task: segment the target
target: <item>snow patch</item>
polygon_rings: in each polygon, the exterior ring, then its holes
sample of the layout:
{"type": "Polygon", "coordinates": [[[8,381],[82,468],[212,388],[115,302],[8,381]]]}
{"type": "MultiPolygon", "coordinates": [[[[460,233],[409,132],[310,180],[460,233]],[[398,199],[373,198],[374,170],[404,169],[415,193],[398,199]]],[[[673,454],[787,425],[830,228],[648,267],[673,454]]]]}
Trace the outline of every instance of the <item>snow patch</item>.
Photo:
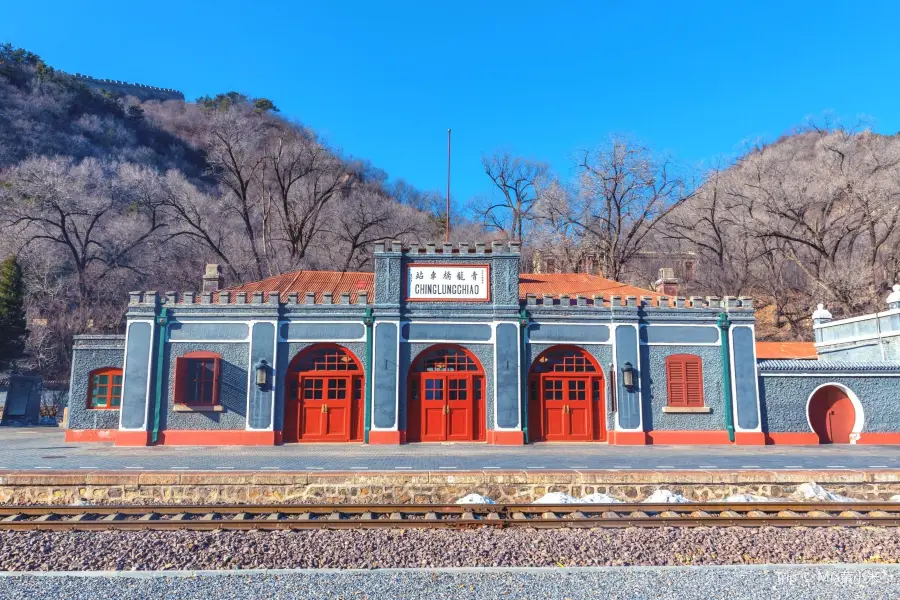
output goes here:
{"type": "Polygon", "coordinates": [[[580,501],[581,503],[596,504],[606,504],[621,503],[621,501],[606,494],[602,493],[594,493],[583,497],[580,501]]]}
{"type": "Polygon", "coordinates": [[[537,504],[564,504],[579,503],[580,500],[568,494],[560,492],[552,492],[546,494],[534,502],[537,504]]]}
{"type": "Polygon", "coordinates": [[[494,500],[488,497],[475,493],[471,493],[458,500],[456,504],[495,504],[494,500]]]}
{"type": "Polygon", "coordinates": [[[856,501],[855,499],[833,493],[827,490],[814,482],[809,482],[800,485],[792,495],[794,499],[821,501],[844,502],[852,502],[856,501]]]}
{"type": "MultiPolygon", "coordinates": [[[[729,496],[724,499],[725,502],[745,503],[766,502],[770,502],[772,499],[762,496],[750,494],[735,494],[729,496]]],[[[713,502],[717,502],[714,499],[713,502]]]]}
{"type": "Polygon", "coordinates": [[[890,497],[889,501],[894,502],[900,502],[900,494],[890,497]]]}
{"type": "Polygon", "coordinates": [[[658,489],[642,502],[647,503],[688,503],[689,501],[687,498],[679,494],[677,494],[665,489],[658,489]]]}

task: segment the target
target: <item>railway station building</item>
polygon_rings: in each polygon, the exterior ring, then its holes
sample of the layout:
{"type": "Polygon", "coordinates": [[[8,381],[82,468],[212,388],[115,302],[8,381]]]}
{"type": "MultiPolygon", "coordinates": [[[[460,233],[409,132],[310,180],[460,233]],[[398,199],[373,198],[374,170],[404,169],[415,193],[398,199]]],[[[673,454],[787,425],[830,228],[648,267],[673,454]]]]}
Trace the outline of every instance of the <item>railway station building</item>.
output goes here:
{"type": "Polygon", "coordinates": [[[463,442],[512,445],[573,442],[619,444],[747,444],[900,443],[900,288],[889,298],[887,312],[835,322],[823,306],[814,315],[816,342],[811,356],[760,355],[755,333],[755,313],[751,298],[681,297],[641,289],[587,274],[522,274],[518,243],[404,245],[395,241],[375,245],[373,273],[295,272],[226,289],[217,265],[208,265],[201,292],[130,292],[124,335],[86,335],[75,338],[66,441],[112,441],[119,445],[264,445],[311,442],[385,444],[463,442]]]}

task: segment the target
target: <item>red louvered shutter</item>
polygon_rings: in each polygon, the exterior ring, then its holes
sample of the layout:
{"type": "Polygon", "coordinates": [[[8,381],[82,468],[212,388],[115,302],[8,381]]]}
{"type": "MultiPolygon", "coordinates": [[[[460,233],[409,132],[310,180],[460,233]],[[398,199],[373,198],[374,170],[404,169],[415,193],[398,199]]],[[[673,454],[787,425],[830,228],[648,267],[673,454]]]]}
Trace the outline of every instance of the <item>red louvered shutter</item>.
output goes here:
{"type": "Polygon", "coordinates": [[[687,406],[687,400],[685,382],[685,367],[684,362],[673,356],[667,358],[666,364],[667,370],[668,406],[687,406]]]}
{"type": "Polygon", "coordinates": [[[687,406],[696,407],[702,407],[704,404],[702,384],[702,367],[700,357],[692,357],[692,359],[684,362],[685,368],[686,394],[686,402],[687,406]]]}
{"type": "Polygon", "coordinates": [[[702,378],[702,362],[699,356],[691,355],[673,355],[666,358],[667,392],[668,396],[667,405],[675,407],[700,407],[704,406],[702,378]]]}

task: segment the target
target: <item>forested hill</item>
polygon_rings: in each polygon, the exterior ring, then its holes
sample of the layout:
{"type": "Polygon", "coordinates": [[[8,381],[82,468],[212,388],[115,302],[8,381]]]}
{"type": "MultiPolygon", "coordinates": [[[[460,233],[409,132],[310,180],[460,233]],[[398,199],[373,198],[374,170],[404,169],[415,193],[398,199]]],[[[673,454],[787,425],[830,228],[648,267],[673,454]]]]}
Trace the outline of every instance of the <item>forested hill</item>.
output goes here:
{"type": "Polygon", "coordinates": [[[54,376],[65,373],[73,333],[119,331],[129,289],[197,289],[205,262],[221,263],[229,284],[301,269],[366,270],[371,267],[371,245],[376,239],[414,236],[429,239],[443,228],[433,209],[442,203],[438,193],[424,193],[400,181],[389,181],[387,174],[365,161],[347,157],[305,126],[281,117],[274,103],[264,98],[252,99],[235,92],[200,98],[197,102],[140,100],[89,87],[76,78],[53,69],[33,53],[4,44],[0,49],[0,260],[15,254],[26,276],[29,321],[29,366],[54,376]]]}

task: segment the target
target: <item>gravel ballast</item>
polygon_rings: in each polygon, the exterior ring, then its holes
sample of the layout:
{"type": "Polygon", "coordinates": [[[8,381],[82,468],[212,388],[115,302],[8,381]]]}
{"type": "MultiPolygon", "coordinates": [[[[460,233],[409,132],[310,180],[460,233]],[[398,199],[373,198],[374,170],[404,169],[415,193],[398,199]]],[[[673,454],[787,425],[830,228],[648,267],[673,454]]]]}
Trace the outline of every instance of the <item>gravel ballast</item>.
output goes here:
{"type": "Polygon", "coordinates": [[[152,597],[170,600],[220,600],[240,598],[294,600],[321,599],[362,600],[419,600],[439,598],[443,600],[598,600],[707,600],[711,599],[748,600],[808,600],[895,600],[900,594],[900,567],[893,565],[770,565],[731,567],[676,567],[485,569],[332,571],[328,570],[176,572],[122,572],[38,574],[0,574],[0,598],[7,600],[32,600],[36,598],[53,598],[59,600],[145,600],[152,597]]]}
{"type": "Polygon", "coordinates": [[[558,567],[639,565],[658,566],[813,563],[900,563],[900,528],[731,528],[532,529],[419,530],[415,529],[260,531],[148,531],[54,532],[48,531],[0,532],[0,571],[154,570],[280,568],[410,568],[433,567],[558,567]]]}

